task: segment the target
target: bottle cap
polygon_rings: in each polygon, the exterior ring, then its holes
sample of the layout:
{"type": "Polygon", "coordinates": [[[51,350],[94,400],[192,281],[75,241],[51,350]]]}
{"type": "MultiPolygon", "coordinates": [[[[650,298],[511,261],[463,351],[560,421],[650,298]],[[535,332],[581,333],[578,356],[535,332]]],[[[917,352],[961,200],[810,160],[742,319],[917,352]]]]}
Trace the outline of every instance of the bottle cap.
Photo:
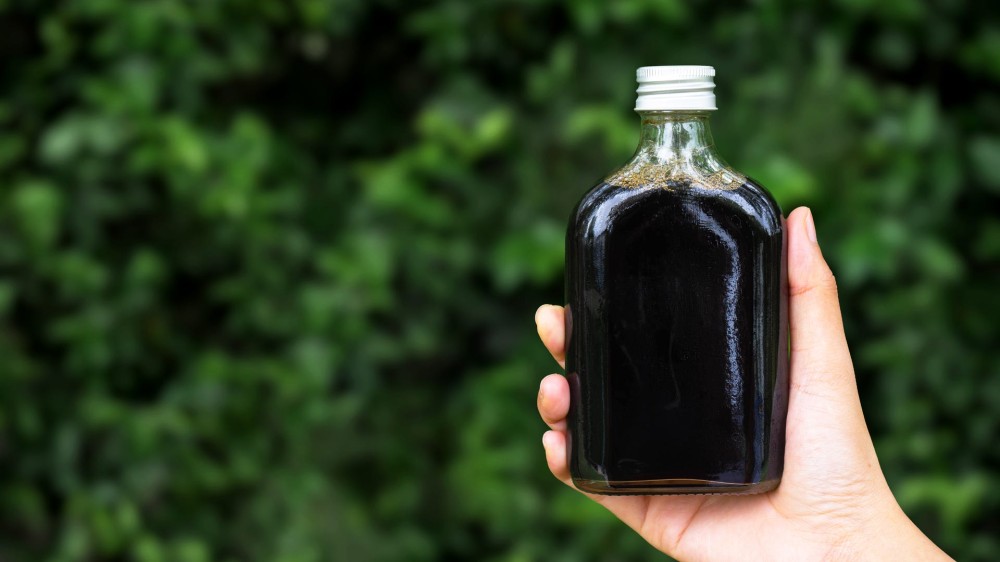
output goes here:
{"type": "Polygon", "coordinates": [[[638,84],[635,111],[706,110],[716,110],[714,90],[715,69],[710,66],[699,66],[683,65],[681,66],[650,66],[638,68],[636,74],[638,84]]]}

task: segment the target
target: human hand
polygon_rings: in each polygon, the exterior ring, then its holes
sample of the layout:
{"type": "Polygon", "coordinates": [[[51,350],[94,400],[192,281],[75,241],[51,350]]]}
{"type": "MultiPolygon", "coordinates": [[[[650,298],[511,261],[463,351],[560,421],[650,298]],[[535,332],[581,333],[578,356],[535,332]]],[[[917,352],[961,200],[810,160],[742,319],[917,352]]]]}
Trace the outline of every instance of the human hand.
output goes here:
{"type": "MultiPolygon", "coordinates": [[[[861,560],[951,560],[948,556],[923,535],[898,506],[881,471],[862,412],[852,364],[843,327],[834,278],[820,251],[810,210],[799,207],[785,221],[788,244],[789,315],[792,347],[784,472],[779,487],[769,493],[747,496],[616,496],[586,495],[612,512],[656,548],[680,560],[813,560],[838,559],[861,560]]],[[[571,396],[566,378],[555,373],[542,379],[538,396],[538,411],[551,430],[544,433],[543,444],[549,469],[560,480],[572,487],[566,456],[566,420],[571,396]]],[[[563,307],[543,304],[535,314],[539,337],[561,366],[565,366],[563,307]]]]}

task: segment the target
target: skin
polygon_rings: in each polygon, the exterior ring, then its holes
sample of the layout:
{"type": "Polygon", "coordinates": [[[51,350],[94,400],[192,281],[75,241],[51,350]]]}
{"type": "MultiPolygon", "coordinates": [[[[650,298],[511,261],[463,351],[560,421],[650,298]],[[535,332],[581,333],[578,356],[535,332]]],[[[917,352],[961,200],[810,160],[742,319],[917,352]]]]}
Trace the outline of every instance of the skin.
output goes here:
{"type": "MultiPolygon", "coordinates": [[[[810,209],[798,208],[787,217],[789,298],[791,341],[790,389],[784,475],[778,488],[770,493],[750,496],[612,496],[584,494],[609,510],[657,549],[680,560],[951,560],[907,518],[896,502],[883,475],[862,412],[852,362],[845,337],[835,280],[821,253],[810,209]]],[[[572,487],[566,456],[566,420],[571,396],[565,376],[553,374],[541,380],[537,404],[541,417],[551,429],[542,436],[548,467],[556,478],[572,487]]],[[[563,307],[543,304],[534,316],[541,340],[559,364],[565,366],[563,307]]]]}

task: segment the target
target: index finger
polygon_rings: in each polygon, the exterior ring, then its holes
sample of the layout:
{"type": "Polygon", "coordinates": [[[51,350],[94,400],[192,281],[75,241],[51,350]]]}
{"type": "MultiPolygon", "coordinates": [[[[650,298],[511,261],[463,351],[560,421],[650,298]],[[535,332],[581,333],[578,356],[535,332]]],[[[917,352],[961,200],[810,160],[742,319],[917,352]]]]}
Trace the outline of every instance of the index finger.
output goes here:
{"type": "Polygon", "coordinates": [[[546,304],[539,307],[534,315],[538,334],[543,344],[561,366],[565,368],[565,338],[564,309],[560,306],[546,304]]]}

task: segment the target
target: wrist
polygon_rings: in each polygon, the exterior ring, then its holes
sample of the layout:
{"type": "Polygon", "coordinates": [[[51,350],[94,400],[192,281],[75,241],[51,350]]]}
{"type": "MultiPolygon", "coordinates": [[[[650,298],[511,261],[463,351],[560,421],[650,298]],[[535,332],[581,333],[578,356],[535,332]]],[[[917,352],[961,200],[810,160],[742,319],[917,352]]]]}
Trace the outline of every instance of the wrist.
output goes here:
{"type": "Polygon", "coordinates": [[[832,552],[828,559],[837,560],[868,560],[877,561],[895,559],[921,561],[945,561],[954,560],[932,542],[908,517],[893,499],[885,503],[887,508],[884,512],[873,514],[861,528],[832,552]]]}

